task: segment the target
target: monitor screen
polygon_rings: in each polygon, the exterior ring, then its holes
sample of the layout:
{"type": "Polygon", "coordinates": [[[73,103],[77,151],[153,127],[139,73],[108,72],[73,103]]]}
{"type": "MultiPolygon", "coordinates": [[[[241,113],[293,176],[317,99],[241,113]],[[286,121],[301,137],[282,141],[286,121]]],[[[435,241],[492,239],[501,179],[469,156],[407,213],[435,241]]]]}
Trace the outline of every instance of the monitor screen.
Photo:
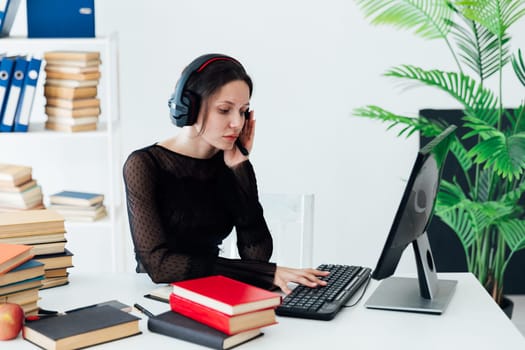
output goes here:
{"type": "Polygon", "coordinates": [[[452,125],[419,150],[394,219],[377,263],[372,275],[373,279],[384,280],[364,306],[371,308],[392,309],[400,311],[410,311],[436,313],[442,313],[452,294],[455,286],[455,281],[438,281],[426,230],[432,218],[440,181],[442,170],[456,126],[452,125]],[[394,273],[404,251],[409,245],[413,245],[418,275],[418,279],[389,277],[394,273]]]}

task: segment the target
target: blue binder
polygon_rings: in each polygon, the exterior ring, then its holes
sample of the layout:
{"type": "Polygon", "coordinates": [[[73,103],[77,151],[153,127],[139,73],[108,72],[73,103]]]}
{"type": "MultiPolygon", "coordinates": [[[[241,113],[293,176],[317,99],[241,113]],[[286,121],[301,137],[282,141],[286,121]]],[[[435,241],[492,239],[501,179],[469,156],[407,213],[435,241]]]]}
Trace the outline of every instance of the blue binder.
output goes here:
{"type": "MultiPolygon", "coordinates": [[[[8,97],[11,80],[14,64],[14,58],[10,57],[3,57],[0,63],[0,125],[3,119],[3,116],[8,97]]],[[[1,127],[0,126],[0,131],[3,131],[1,127]]]]}
{"type": "Polygon", "coordinates": [[[28,64],[27,69],[22,87],[21,93],[15,115],[14,130],[16,132],[27,132],[33,104],[36,89],[42,60],[37,58],[31,58],[28,64]]]}
{"type": "Polygon", "coordinates": [[[0,124],[0,131],[5,132],[9,132],[13,130],[14,123],[14,119],[20,96],[26,71],[28,62],[24,56],[18,56],[15,61],[12,76],[11,82],[9,90],[7,97],[6,104],[4,108],[2,120],[0,124]]]}
{"type": "Polygon", "coordinates": [[[66,1],[60,0],[27,0],[27,15],[28,37],[33,38],[56,37],[73,37],[77,38],[82,37],[95,37],[95,23],[94,19],[95,13],[94,0],[70,0],[66,1]]]}
{"type": "Polygon", "coordinates": [[[9,35],[11,29],[18,10],[20,4],[20,0],[0,0],[0,37],[4,37],[9,35]]]}

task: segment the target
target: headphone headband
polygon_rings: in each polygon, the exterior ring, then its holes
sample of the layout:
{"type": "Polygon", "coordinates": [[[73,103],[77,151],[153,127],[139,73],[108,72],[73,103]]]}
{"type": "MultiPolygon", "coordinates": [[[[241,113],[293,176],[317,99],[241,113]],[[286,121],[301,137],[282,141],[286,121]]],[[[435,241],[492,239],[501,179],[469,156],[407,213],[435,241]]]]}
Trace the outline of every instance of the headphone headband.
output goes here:
{"type": "Polygon", "coordinates": [[[232,61],[239,65],[241,65],[239,61],[230,56],[219,54],[206,54],[198,57],[187,66],[183,71],[176,85],[175,91],[171,96],[168,102],[172,123],[180,127],[193,124],[197,118],[200,106],[200,102],[201,97],[195,93],[186,89],[186,85],[189,79],[196,73],[200,73],[213,62],[220,61],[232,61]]]}

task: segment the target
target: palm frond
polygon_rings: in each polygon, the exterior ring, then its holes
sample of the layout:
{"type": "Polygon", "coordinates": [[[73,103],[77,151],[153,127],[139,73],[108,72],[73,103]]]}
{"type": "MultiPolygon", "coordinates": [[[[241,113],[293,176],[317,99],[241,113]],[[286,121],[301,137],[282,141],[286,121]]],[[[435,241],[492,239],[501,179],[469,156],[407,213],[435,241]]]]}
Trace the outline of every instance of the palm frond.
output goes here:
{"type": "Polygon", "coordinates": [[[516,55],[512,57],[512,65],[515,73],[517,77],[523,86],[525,86],[525,64],[522,57],[520,48],[517,54],[516,55]]]}
{"type": "MultiPolygon", "coordinates": [[[[475,115],[480,115],[480,111],[497,111],[498,100],[490,90],[485,88],[470,77],[462,73],[450,72],[446,72],[439,70],[427,70],[411,65],[403,65],[392,68],[385,73],[385,76],[400,78],[412,83],[417,82],[429,86],[435,87],[449,94],[464,106],[466,114],[475,115]]],[[[493,118],[491,114],[486,115],[482,114],[481,117],[493,118]]]]}
{"type": "Polygon", "coordinates": [[[446,5],[445,1],[439,0],[387,0],[383,1],[367,0],[356,0],[357,4],[361,7],[366,17],[372,17],[371,23],[376,24],[384,24],[391,25],[397,28],[413,30],[415,34],[425,39],[431,39],[446,38],[449,31],[447,19],[452,15],[451,9],[446,5]]]}
{"type": "Polygon", "coordinates": [[[471,157],[468,154],[468,152],[460,140],[455,135],[455,139],[453,141],[450,145],[450,150],[460,165],[464,173],[468,173],[473,164],[471,157]]]}
{"type": "Polygon", "coordinates": [[[408,117],[395,114],[377,106],[370,105],[365,107],[354,109],[353,115],[361,117],[365,117],[378,120],[388,124],[387,129],[391,129],[397,126],[405,126],[399,133],[398,136],[405,134],[407,138],[415,132],[419,131],[424,136],[430,137],[435,136],[445,129],[445,126],[440,124],[439,122],[433,121],[423,117],[415,118],[408,117]]]}
{"type": "Polygon", "coordinates": [[[444,211],[440,211],[436,210],[436,215],[448,226],[456,233],[465,251],[468,251],[474,243],[476,239],[477,228],[472,216],[469,212],[461,208],[452,209],[448,208],[448,210],[444,211]]]}
{"type": "Polygon", "coordinates": [[[489,169],[482,169],[479,174],[477,184],[476,193],[472,193],[472,198],[478,201],[483,202],[489,201],[491,193],[491,189],[492,183],[491,184],[492,176],[493,172],[489,169]]]}
{"type": "Polygon", "coordinates": [[[465,16],[481,24],[497,36],[501,38],[505,36],[507,29],[525,15],[525,0],[461,0],[456,2],[456,6],[460,7],[465,16]]]}
{"type": "Polygon", "coordinates": [[[516,252],[520,250],[525,249],[525,221],[517,219],[513,219],[504,221],[497,223],[497,227],[503,236],[506,243],[512,253],[516,252]]]}
{"type": "Polygon", "coordinates": [[[522,196],[525,192],[525,178],[522,178],[521,182],[520,182],[510,191],[502,195],[501,200],[512,205],[519,206],[518,202],[522,196]]]}
{"type": "Polygon", "coordinates": [[[522,132],[525,132],[525,105],[522,101],[521,105],[516,108],[512,109],[507,109],[503,111],[503,116],[508,122],[509,127],[505,130],[509,134],[514,134],[522,132]]]}
{"type": "Polygon", "coordinates": [[[507,137],[501,132],[495,132],[492,137],[481,141],[472,148],[469,153],[474,159],[475,163],[482,164],[483,162],[486,169],[491,168],[498,175],[504,179],[512,180],[520,177],[525,169],[525,133],[520,133],[507,137]]]}
{"type": "MultiPolygon", "coordinates": [[[[499,38],[486,28],[474,21],[463,17],[465,21],[465,25],[450,21],[451,33],[454,38],[459,51],[458,55],[462,58],[463,62],[477,74],[482,81],[487,79],[495,73],[499,71],[500,65],[499,38]]],[[[504,66],[510,59],[510,44],[509,46],[510,37],[506,34],[502,39],[502,62],[504,66]]]]}

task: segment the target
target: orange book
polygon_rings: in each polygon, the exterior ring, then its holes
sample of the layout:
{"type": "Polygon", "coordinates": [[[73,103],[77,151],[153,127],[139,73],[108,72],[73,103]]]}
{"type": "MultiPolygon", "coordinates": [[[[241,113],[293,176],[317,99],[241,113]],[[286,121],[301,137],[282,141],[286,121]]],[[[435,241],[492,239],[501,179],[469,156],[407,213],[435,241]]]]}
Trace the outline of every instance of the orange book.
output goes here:
{"type": "Polygon", "coordinates": [[[0,274],[3,274],[11,270],[25,262],[29,260],[33,257],[32,250],[31,246],[15,244],[4,243],[0,243],[0,274]]]}
{"type": "Polygon", "coordinates": [[[230,335],[236,334],[243,331],[250,330],[267,326],[272,325],[277,323],[274,308],[270,308],[259,310],[237,315],[227,315],[214,309],[205,306],[183,298],[172,293],[169,300],[170,306],[172,311],[177,312],[196,321],[203,323],[224,333],[230,335]]]}
{"type": "Polygon", "coordinates": [[[173,289],[172,293],[179,296],[229,315],[235,315],[278,306],[281,302],[281,296],[276,293],[239,281],[219,275],[205,277],[176,282],[171,283],[173,289]]]}

